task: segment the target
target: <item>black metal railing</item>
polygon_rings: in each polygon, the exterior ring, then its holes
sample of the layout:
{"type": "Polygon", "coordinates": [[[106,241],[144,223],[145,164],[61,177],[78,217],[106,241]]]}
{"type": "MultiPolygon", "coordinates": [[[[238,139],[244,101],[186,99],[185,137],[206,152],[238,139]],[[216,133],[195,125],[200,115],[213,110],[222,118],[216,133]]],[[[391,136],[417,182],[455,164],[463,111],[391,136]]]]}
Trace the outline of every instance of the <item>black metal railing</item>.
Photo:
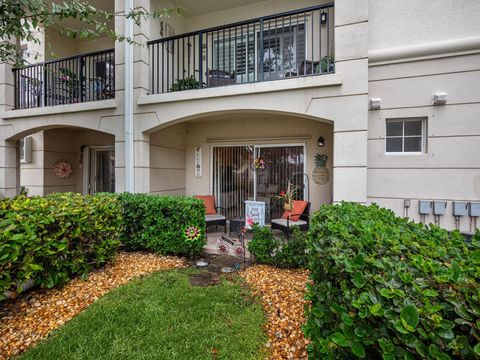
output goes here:
{"type": "Polygon", "coordinates": [[[148,42],[151,74],[150,93],[155,94],[168,92],[247,83],[328,73],[334,72],[334,29],[333,25],[334,7],[331,3],[308,8],[207,29],[148,42]]]}
{"type": "Polygon", "coordinates": [[[15,109],[23,109],[94,101],[115,98],[115,72],[114,49],[101,51],[35,64],[13,69],[15,90],[15,109]]]}

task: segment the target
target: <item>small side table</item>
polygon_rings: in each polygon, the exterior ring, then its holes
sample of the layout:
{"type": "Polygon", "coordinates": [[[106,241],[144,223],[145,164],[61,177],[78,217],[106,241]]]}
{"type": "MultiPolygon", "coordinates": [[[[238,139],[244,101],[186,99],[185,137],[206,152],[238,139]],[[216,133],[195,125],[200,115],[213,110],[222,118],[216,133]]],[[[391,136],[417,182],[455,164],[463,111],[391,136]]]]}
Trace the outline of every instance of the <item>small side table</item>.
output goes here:
{"type": "Polygon", "coordinates": [[[230,237],[232,235],[232,231],[233,231],[235,235],[238,231],[240,231],[245,224],[245,218],[243,217],[236,217],[230,220],[229,233],[230,237]]]}

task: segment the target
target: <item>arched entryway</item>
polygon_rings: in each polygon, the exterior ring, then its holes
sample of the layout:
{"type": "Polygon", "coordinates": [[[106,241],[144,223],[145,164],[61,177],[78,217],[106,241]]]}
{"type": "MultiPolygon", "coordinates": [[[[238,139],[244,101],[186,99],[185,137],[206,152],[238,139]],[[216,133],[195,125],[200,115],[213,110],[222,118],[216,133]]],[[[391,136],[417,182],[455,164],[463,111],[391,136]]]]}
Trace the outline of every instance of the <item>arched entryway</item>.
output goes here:
{"type": "Polygon", "coordinates": [[[15,170],[9,172],[10,180],[10,196],[21,191],[26,192],[30,195],[44,195],[56,192],[74,192],[88,194],[99,192],[115,192],[116,188],[115,181],[116,166],[115,161],[115,136],[101,131],[71,126],[50,126],[42,128],[36,128],[21,132],[8,139],[5,143],[12,147],[12,156],[8,157],[10,164],[10,170],[15,170]]]}
{"type": "MultiPolygon", "coordinates": [[[[184,121],[150,132],[150,192],[158,194],[187,195],[198,195],[211,194],[216,196],[219,205],[227,208],[228,216],[233,217],[242,214],[244,200],[260,198],[273,204],[275,196],[285,189],[289,180],[296,184],[302,197],[312,203],[312,209],[318,209],[321,205],[332,201],[333,125],[325,121],[283,113],[257,112],[242,112],[238,111],[206,115],[184,121]],[[328,156],[327,167],[330,177],[326,182],[317,183],[315,158],[317,154],[328,156]],[[252,161],[256,158],[261,158],[266,161],[265,169],[254,171],[252,161]]],[[[277,215],[278,209],[274,208],[273,215],[277,215]]]]}

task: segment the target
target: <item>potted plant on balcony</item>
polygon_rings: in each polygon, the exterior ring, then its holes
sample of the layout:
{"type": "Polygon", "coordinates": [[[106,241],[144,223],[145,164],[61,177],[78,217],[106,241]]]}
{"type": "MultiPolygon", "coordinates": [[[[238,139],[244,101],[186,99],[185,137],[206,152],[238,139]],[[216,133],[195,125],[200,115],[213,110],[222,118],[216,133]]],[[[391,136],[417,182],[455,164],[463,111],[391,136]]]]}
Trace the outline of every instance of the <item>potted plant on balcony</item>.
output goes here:
{"type": "Polygon", "coordinates": [[[322,57],[320,63],[320,69],[322,73],[326,73],[333,72],[334,70],[334,57],[329,55],[326,55],[322,57]]]}
{"type": "Polygon", "coordinates": [[[177,80],[172,86],[169,90],[173,92],[176,91],[181,91],[185,90],[198,89],[206,87],[206,83],[202,82],[202,83],[199,82],[194,74],[182,79],[177,79],[177,80]]]}

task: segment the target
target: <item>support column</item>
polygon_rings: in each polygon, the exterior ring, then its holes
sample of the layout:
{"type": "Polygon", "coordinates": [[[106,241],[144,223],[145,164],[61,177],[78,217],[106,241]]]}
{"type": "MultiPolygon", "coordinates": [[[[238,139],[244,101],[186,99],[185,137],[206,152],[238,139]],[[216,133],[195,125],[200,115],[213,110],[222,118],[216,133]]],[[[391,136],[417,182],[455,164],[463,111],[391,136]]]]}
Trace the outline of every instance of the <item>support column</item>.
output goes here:
{"type": "Polygon", "coordinates": [[[138,134],[134,142],[135,147],[135,193],[150,193],[150,138],[149,134],[138,134]]]}
{"type": "MultiPolygon", "coordinates": [[[[7,139],[14,134],[12,126],[3,124],[4,119],[0,119],[0,197],[12,197],[16,195],[19,189],[18,157],[17,150],[17,141],[7,141],[7,139]]],[[[0,63],[0,113],[14,109],[14,79],[11,65],[6,63],[0,63]]]]}
{"type": "Polygon", "coordinates": [[[335,0],[335,50],[336,72],[344,74],[343,78],[345,95],[351,95],[342,99],[344,108],[343,115],[335,119],[334,126],[333,202],[350,201],[366,203],[367,199],[367,147],[368,125],[368,0],[335,0]]]}
{"type": "Polygon", "coordinates": [[[16,195],[19,191],[19,180],[18,157],[18,150],[16,141],[10,141],[0,140],[0,197],[12,197],[16,195]]]}
{"type": "MultiPolygon", "coordinates": [[[[134,48],[133,69],[133,93],[134,98],[138,98],[139,96],[148,94],[150,86],[149,50],[146,44],[149,40],[150,36],[150,17],[142,20],[139,26],[134,25],[134,39],[136,43],[145,44],[142,46],[136,44],[134,48]]],[[[137,126],[133,132],[134,144],[134,185],[135,192],[142,193],[150,193],[150,138],[149,134],[140,133],[137,126]]],[[[150,13],[150,0],[135,0],[135,8],[150,13]]],[[[134,110],[136,115],[134,115],[134,122],[140,121],[142,109],[134,106],[134,110]]]]}

